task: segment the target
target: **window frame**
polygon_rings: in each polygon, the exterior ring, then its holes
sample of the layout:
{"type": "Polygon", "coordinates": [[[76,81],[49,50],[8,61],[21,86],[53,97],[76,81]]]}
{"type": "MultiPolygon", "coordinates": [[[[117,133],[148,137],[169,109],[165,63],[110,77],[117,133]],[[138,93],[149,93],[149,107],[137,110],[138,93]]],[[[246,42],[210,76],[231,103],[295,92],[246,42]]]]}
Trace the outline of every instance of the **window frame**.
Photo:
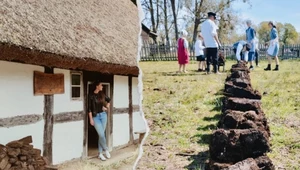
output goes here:
{"type": "Polygon", "coordinates": [[[83,76],[82,72],[78,71],[71,71],[70,74],[70,95],[71,101],[82,101],[83,99],[83,79],[82,74],[83,76]],[[75,87],[80,87],[80,97],[72,97],[72,88],[75,87]],[[72,76],[74,75],[80,75],[80,85],[73,85],[72,82],[72,76]]]}

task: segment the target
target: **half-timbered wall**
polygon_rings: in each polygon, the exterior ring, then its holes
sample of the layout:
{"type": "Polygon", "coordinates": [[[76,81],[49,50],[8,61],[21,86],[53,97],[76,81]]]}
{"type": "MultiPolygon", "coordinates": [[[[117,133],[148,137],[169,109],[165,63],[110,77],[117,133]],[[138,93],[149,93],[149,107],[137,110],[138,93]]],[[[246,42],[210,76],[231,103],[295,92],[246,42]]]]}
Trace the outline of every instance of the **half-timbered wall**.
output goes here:
{"type": "MultiPolygon", "coordinates": [[[[58,69],[54,69],[54,74],[59,73],[63,73],[64,75],[64,94],[55,94],[54,97],[54,114],[66,112],[79,111],[83,111],[84,104],[83,103],[83,93],[81,94],[82,96],[82,98],[77,100],[72,100],[71,97],[71,74],[70,70],[58,69]]],[[[81,91],[83,90],[83,86],[82,84],[81,91]]],[[[81,83],[83,83],[82,81],[81,83]]]]}
{"type": "MultiPolygon", "coordinates": [[[[139,108],[140,100],[140,93],[138,87],[138,79],[137,77],[133,77],[132,80],[132,103],[135,109],[133,111],[133,132],[147,131],[146,130],[146,126],[139,108]]],[[[138,139],[139,135],[138,134],[134,134],[134,139],[138,139]]]]}
{"type": "Polygon", "coordinates": [[[33,81],[34,71],[39,71],[44,72],[44,68],[39,66],[9,62],[4,61],[0,61],[0,119],[0,133],[2,136],[0,139],[0,144],[5,144],[13,140],[19,139],[32,134],[34,148],[43,149],[43,133],[44,123],[43,119],[44,105],[44,96],[34,96],[33,86],[33,81]]]}
{"type": "Polygon", "coordinates": [[[81,99],[72,100],[71,93],[71,74],[70,70],[54,69],[54,73],[64,73],[64,94],[54,94],[54,118],[56,118],[54,122],[53,129],[53,164],[57,164],[75,158],[81,158],[83,150],[82,146],[83,138],[83,129],[84,125],[83,118],[83,106],[84,108],[83,99],[84,101],[83,94],[83,84],[81,88],[82,95],[81,99]]]}
{"type": "Polygon", "coordinates": [[[129,94],[128,77],[126,76],[114,76],[114,93],[113,100],[114,98],[113,105],[114,109],[113,110],[113,147],[122,146],[120,145],[125,145],[129,142],[130,138],[129,133],[129,116],[128,112],[129,100],[129,94]]]}

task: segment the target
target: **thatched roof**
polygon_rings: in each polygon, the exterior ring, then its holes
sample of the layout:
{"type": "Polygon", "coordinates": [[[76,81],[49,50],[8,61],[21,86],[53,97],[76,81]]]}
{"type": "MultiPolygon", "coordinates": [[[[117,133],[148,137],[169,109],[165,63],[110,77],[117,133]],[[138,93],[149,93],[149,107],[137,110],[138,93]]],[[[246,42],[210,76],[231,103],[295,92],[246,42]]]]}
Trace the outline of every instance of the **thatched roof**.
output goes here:
{"type": "Polygon", "coordinates": [[[96,62],[92,65],[105,65],[111,68],[115,66],[124,69],[137,70],[138,38],[139,38],[140,26],[137,7],[130,0],[0,0],[0,51],[0,60],[15,60],[27,63],[34,64],[43,65],[55,67],[62,67],[95,71],[95,68],[89,69],[89,63],[96,62]],[[5,57],[3,51],[9,49],[20,49],[27,50],[26,55],[15,58],[7,55],[18,52],[8,52],[5,57]],[[64,66],[61,64],[55,64],[54,60],[58,62],[64,59],[64,66]],[[43,55],[37,54],[31,55],[32,51],[41,53],[43,55]],[[61,56],[55,59],[55,56],[61,56]],[[44,55],[48,55],[45,59],[44,55]],[[31,58],[35,55],[35,59],[31,58]],[[71,63],[67,64],[68,60],[71,63]]]}

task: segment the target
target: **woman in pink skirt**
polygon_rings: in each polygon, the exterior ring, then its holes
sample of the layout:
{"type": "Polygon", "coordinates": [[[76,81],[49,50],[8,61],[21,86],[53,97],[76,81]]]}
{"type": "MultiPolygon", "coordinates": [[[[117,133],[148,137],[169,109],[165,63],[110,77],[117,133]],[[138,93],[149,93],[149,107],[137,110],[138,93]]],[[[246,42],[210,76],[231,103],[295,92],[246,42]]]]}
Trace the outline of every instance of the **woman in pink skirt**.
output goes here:
{"type": "Polygon", "coordinates": [[[180,34],[181,36],[178,40],[177,45],[178,49],[177,51],[178,55],[179,71],[178,70],[179,74],[181,72],[187,73],[186,68],[186,64],[190,63],[189,62],[189,58],[188,41],[187,42],[186,38],[188,34],[187,31],[183,30],[182,30],[180,34]]]}

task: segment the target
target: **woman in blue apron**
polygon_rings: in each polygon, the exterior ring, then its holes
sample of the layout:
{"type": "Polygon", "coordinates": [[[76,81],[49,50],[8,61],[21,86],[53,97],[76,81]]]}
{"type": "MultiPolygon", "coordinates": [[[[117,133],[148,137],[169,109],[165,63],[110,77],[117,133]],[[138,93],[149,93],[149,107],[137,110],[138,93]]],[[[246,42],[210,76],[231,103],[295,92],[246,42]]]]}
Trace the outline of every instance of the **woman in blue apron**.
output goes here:
{"type": "Polygon", "coordinates": [[[251,48],[248,54],[248,60],[250,64],[250,68],[248,69],[253,70],[253,61],[255,57],[255,49],[256,51],[255,38],[256,33],[255,30],[251,27],[252,23],[251,20],[247,20],[246,23],[248,27],[248,29],[246,31],[246,38],[247,44],[248,42],[251,46],[251,48]]]}
{"type": "Polygon", "coordinates": [[[268,66],[263,70],[269,71],[267,70],[271,70],[271,57],[273,57],[275,58],[276,66],[274,70],[274,71],[278,71],[279,69],[279,61],[278,56],[279,48],[278,33],[276,27],[272,21],[270,21],[269,24],[268,24],[271,29],[270,33],[270,37],[269,46],[267,51],[268,57],[268,66]]]}

